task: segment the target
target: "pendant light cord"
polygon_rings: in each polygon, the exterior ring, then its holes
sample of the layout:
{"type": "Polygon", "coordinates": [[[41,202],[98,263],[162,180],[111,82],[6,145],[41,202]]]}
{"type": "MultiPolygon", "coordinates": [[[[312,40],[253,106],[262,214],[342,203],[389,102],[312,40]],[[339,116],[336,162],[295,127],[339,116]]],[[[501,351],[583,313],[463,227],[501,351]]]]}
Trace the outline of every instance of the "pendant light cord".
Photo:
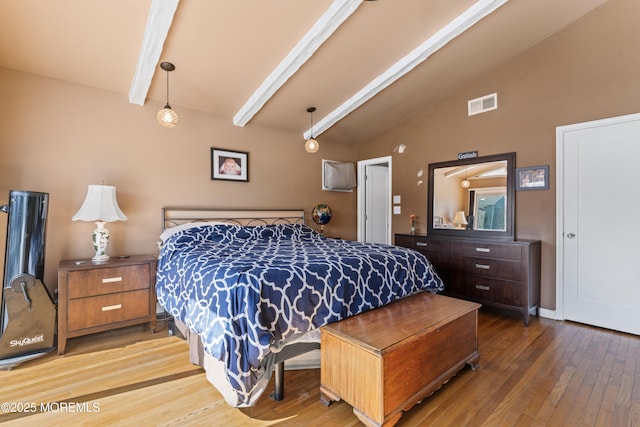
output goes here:
{"type": "Polygon", "coordinates": [[[310,114],[310,138],[312,139],[314,138],[313,133],[313,110],[310,114]]]}
{"type": "Polygon", "coordinates": [[[314,107],[308,107],[306,111],[310,113],[310,122],[311,126],[310,131],[310,139],[314,139],[313,130],[313,113],[315,112],[316,108],[314,107]]]}
{"type": "Polygon", "coordinates": [[[166,83],[167,87],[166,94],[167,92],[166,100],[166,104],[165,108],[167,108],[169,105],[169,72],[167,69],[166,74],[166,83]]]}

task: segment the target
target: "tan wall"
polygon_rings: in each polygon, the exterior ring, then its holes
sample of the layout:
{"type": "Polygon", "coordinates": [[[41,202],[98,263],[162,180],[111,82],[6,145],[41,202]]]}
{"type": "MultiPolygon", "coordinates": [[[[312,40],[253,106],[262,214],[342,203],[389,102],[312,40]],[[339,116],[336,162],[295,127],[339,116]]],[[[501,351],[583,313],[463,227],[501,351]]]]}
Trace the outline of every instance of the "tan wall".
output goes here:
{"type": "Polygon", "coordinates": [[[393,232],[409,232],[409,213],[418,214],[419,232],[426,230],[426,176],[417,177],[419,170],[426,171],[429,163],[456,159],[459,152],[477,150],[483,155],[516,151],[516,167],[550,164],[550,186],[548,191],[526,191],[516,193],[516,238],[542,239],[542,307],[555,310],[555,146],[555,131],[557,126],[638,112],[640,108],[640,34],[637,22],[640,11],[640,3],[635,0],[611,0],[606,4],[560,32],[461,88],[439,102],[415,114],[405,122],[383,135],[359,147],[358,158],[362,160],[393,154],[393,194],[402,195],[402,216],[394,216],[393,232]],[[467,118],[467,100],[498,92],[498,110],[467,118]],[[409,147],[403,155],[392,151],[400,143],[409,147]]]}
{"type": "MultiPolygon", "coordinates": [[[[233,125],[230,118],[224,119],[174,106],[181,116],[181,124],[175,129],[161,128],[154,117],[161,104],[131,105],[123,95],[0,68],[0,204],[7,203],[9,189],[48,192],[50,197],[45,266],[45,284],[52,289],[57,286],[57,266],[60,259],[90,258],[93,254],[90,237],[95,224],[70,220],[84,200],[88,183],[116,185],[119,205],[128,217],[128,221],[107,224],[111,234],[110,255],[157,253],[156,243],[161,228],[161,206],[194,206],[224,208],[304,208],[307,214],[307,223],[318,229],[308,214],[317,203],[327,203],[334,211],[333,221],[325,227],[326,234],[356,239],[356,194],[321,191],[321,158],[354,162],[357,148],[325,143],[314,156],[305,152],[301,133],[268,130],[252,127],[240,128],[233,125]],[[210,181],[210,146],[249,152],[249,183],[210,181]]],[[[0,258],[4,260],[7,215],[0,213],[0,258]]]]}
{"type": "MultiPolygon", "coordinates": [[[[70,221],[85,197],[86,185],[103,182],[117,186],[120,205],[130,220],[108,225],[112,233],[111,254],[155,253],[161,207],[194,205],[227,208],[304,208],[308,213],[313,205],[324,201],[334,209],[334,218],[327,228],[327,234],[356,239],[356,194],[320,191],[321,158],[347,161],[393,155],[393,194],[401,194],[403,214],[394,217],[393,232],[409,231],[408,214],[418,214],[419,231],[425,231],[427,178],[417,173],[426,170],[428,163],[454,159],[460,151],[479,150],[481,155],[517,151],[517,167],[550,164],[550,190],[519,192],[516,197],[516,237],[543,240],[542,279],[542,307],[555,309],[555,130],[557,126],[640,111],[640,34],[637,30],[640,3],[635,0],[611,0],[602,7],[526,52],[467,84],[439,102],[419,112],[394,129],[357,148],[325,143],[317,155],[309,155],[302,149],[301,133],[232,126],[230,117],[222,119],[204,113],[177,108],[182,119],[179,127],[171,130],[158,127],[154,117],[161,104],[131,105],[122,95],[0,68],[0,204],[5,203],[10,189],[50,192],[45,278],[48,288],[55,288],[58,260],[92,256],[89,240],[93,224],[70,221]],[[250,183],[210,181],[209,149],[213,146],[250,152],[250,183]],[[466,116],[467,100],[498,91],[499,110],[473,117],[466,116]],[[392,151],[400,142],[409,147],[403,156],[392,151]]],[[[6,218],[0,214],[0,242],[5,242],[6,218]]],[[[4,245],[0,244],[0,258],[4,261],[4,245]]]]}

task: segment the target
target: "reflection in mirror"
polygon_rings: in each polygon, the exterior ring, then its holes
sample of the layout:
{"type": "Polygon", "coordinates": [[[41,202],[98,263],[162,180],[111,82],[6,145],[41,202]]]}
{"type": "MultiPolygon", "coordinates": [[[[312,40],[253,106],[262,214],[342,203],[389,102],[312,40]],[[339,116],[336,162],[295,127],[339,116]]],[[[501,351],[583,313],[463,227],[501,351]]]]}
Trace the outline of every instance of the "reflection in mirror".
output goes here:
{"type": "Polygon", "coordinates": [[[499,161],[434,169],[434,200],[433,204],[434,222],[434,228],[489,230],[505,230],[507,166],[506,161],[499,161]]]}
{"type": "Polygon", "coordinates": [[[503,154],[429,164],[429,176],[427,226],[428,234],[509,239],[513,239],[514,195],[513,177],[515,160],[515,152],[503,154]]]}
{"type": "Polygon", "coordinates": [[[473,203],[473,207],[469,209],[471,219],[472,229],[479,230],[506,230],[506,186],[494,188],[481,188],[470,191],[470,203],[473,203]]]}

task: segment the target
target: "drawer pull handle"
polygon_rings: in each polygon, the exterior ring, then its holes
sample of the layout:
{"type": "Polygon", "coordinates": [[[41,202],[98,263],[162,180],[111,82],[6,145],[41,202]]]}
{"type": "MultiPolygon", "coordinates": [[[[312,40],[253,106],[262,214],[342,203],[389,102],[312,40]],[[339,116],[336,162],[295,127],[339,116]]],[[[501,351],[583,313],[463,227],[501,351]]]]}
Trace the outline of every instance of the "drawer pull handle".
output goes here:
{"type": "Polygon", "coordinates": [[[491,268],[490,265],[482,264],[475,264],[475,267],[478,269],[489,270],[491,268]]]}
{"type": "Polygon", "coordinates": [[[415,242],[416,246],[425,247],[427,247],[427,242],[416,242],[416,244],[415,242]]]}
{"type": "Polygon", "coordinates": [[[122,281],[122,277],[113,277],[109,278],[106,278],[102,279],[102,283],[107,283],[120,282],[122,281]]]}
{"type": "Polygon", "coordinates": [[[475,285],[476,289],[487,291],[491,290],[489,286],[475,285]]]}
{"type": "Polygon", "coordinates": [[[104,306],[103,305],[102,310],[103,312],[108,311],[120,309],[122,308],[122,304],[114,304],[116,305],[104,306]]]}
{"type": "Polygon", "coordinates": [[[477,247],[475,248],[476,252],[480,252],[489,253],[491,252],[491,249],[489,248],[483,248],[477,247]]]}

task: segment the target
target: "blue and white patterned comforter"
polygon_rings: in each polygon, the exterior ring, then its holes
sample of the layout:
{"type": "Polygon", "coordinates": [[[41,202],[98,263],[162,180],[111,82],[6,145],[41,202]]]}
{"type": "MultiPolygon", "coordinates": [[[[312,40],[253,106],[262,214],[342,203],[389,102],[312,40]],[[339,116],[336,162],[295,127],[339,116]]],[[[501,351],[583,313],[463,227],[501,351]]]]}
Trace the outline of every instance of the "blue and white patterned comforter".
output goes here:
{"type": "Polygon", "coordinates": [[[224,362],[231,386],[240,396],[238,406],[246,406],[260,375],[264,374],[262,364],[272,345],[353,315],[387,304],[396,299],[424,290],[435,292],[443,290],[442,282],[425,257],[417,252],[399,247],[326,238],[305,225],[277,225],[250,227],[215,224],[182,230],[169,237],[162,246],[158,264],[156,289],[158,301],[170,314],[200,335],[205,351],[224,362]]]}

